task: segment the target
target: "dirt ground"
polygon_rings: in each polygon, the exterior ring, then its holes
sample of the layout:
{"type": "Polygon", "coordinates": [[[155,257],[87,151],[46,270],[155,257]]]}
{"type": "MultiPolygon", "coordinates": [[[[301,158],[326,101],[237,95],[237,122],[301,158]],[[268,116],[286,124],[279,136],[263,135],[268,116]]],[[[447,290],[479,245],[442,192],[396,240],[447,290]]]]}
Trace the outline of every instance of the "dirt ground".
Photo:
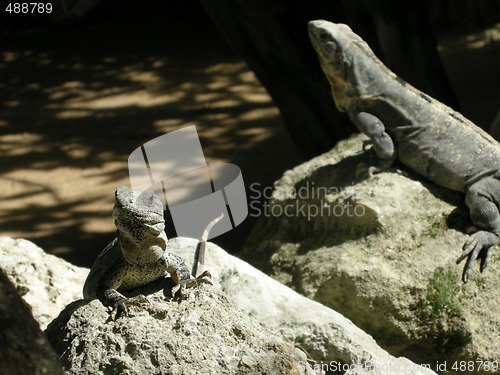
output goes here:
{"type": "MultiPolygon", "coordinates": [[[[47,31],[39,30],[2,37],[0,71],[0,150],[0,235],[28,238],[46,250],[79,265],[89,266],[98,253],[115,236],[111,214],[115,187],[128,184],[127,158],[134,149],[155,137],[187,125],[196,124],[207,162],[220,161],[234,163],[241,168],[250,203],[256,197],[255,186],[268,187],[285,171],[302,161],[287,133],[276,107],[247,65],[232,52],[215,29],[207,22],[197,24],[196,33],[188,32],[189,23],[180,21],[158,29],[128,30],[88,26],[47,31]]],[[[483,127],[490,124],[500,106],[500,43],[487,43],[470,36],[453,35],[443,38],[442,56],[465,115],[483,127]]],[[[250,216],[236,229],[214,240],[228,251],[236,252],[242,245],[256,219],[250,216]]]]}

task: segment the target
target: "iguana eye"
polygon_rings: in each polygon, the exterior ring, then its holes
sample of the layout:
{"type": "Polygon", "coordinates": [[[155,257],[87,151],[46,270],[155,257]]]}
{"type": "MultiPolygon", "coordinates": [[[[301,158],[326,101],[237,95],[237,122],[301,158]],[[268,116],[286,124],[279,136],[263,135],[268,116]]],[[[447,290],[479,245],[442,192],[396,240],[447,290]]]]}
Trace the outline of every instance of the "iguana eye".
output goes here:
{"type": "Polygon", "coordinates": [[[152,190],[146,189],[141,193],[137,199],[139,203],[143,205],[148,207],[152,207],[154,206],[156,202],[156,198],[155,194],[152,190]]]}
{"type": "Polygon", "coordinates": [[[152,205],[155,199],[155,195],[154,192],[150,191],[152,192],[148,192],[148,195],[146,197],[146,204],[151,205],[152,205]]]}
{"type": "Polygon", "coordinates": [[[325,31],[321,31],[319,34],[320,39],[324,41],[327,41],[328,39],[328,35],[325,31]]]}

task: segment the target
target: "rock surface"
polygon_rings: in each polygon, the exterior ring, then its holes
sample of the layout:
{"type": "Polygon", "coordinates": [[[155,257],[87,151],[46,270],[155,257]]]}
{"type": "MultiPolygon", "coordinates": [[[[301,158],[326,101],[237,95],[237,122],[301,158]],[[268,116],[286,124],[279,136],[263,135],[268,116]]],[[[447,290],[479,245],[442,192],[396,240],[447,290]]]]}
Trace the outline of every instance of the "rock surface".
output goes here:
{"type": "Polygon", "coordinates": [[[0,237],[0,264],[15,286],[22,298],[32,307],[33,314],[43,330],[51,320],[55,318],[66,305],[82,297],[82,285],[89,271],[88,269],[74,266],[58,257],[47,254],[40,248],[28,240],[20,239],[13,239],[9,237],[0,237]]]}
{"type": "MultiPolygon", "coordinates": [[[[433,372],[415,364],[404,358],[395,358],[379,347],[375,340],[337,312],[299,294],[261,272],[242,260],[228,254],[216,245],[208,243],[206,252],[205,267],[213,276],[214,280],[219,283],[222,290],[233,298],[240,309],[279,336],[296,343],[307,351],[316,362],[314,369],[322,369],[332,371],[339,368],[350,369],[352,374],[401,374],[401,370],[405,369],[407,374],[432,374],[433,372]]],[[[190,266],[194,256],[197,240],[185,238],[176,238],[169,241],[169,247],[171,251],[183,257],[190,266]]]]}
{"type": "MultiPolygon", "coordinates": [[[[408,374],[432,374],[433,372],[418,366],[404,358],[394,358],[380,348],[372,338],[338,313],[316,302],[310,300],[272,279],[243,261],[228,254],[216,245],[208,243],[205,266],[213,275],[213,279],[247,316],[271,330],[275,336],[289,343],[296,343],[306,350],[316,362],[312,367],[316,370],[352,369],[351,373],[384,374],[399,374],[402,368],[409,368],[408,374]]],[[[65,313],[59,318],[53,341],[61,353],[61,335],[72,337],[86,335],[81,327],[91,325],[91,331],[96,335],[100,329],[107,330],[112,322],[103,323],[107,318],[106,309],[96,300],[85,306],[85,302],[80,301],[68,307],[65,313]],[[73,310],[77,316],[68,318],[73,310]],[[63,328],[65,320],[72,323],[63,328]],[[73,331],[72,324],[77,325],[73,331]],[[88,318],[89,322],[83,322],[88,318]]],[[[80,283],[68,283],[69,289],[74,289],[75,300],[79,298],[84,276],[89,270],[75,268],[65,262],[45,254],[31,258],[33,269],[43,269],[52,268],[47,263],[62,262],[59,266],[66,264],[66,270],[59,269],[60,279],[76,280],[81,278],[80,283]]],[[[185,238],[176,238],[169,241],[169,250],[186,259],[189,266],[194,256],[197,240],[185,238]]],[[[77,368],[71,361],[80,361],[82,356],[77,352],[84,347],[79,346],[80,339],[76,337],[74,341],[68,340],[69,349],[65,364],[77,368]]],[[[144,312],[134,310],[134,314],[147,314],[157,308],[169,311],[179,307],[171,301],[165,302],[163,298],[159,302],[157,295],[149,299],[161,304],[144,312]]],[[[206,301],[207,295],[203,293],[196,304],[193,300],[196,312],[190,314],[205,315],[208,308],[206,301]]],[[[40,274],[31,272],[32,278],[27,277],[24,286],[28,290],[41,287],[40,274]]],[[[114,362],[105,363],[103,368],[111,368],[114,364],[127,363],[130,359],[127,349],[124,353],[116,354],[114,362]]],[[[101,358],[108,357],[108,350],[119,350],[105,340],[101,340],[97,345],[101,350],[101,358]]],[[[39,250],[35,245],[23,240],[2,239],[2,243],[14,244],[19,243],[35,252],[39,250]]],[[[125,341],[134,348],[140,338],[129,335],[121,339],[113,337],[123,346],[125,341]]],[[[165,322],[154,322],[150,333],[150,328],[140,328],[141,332],[148,330],[147,336],[158,336],[158,325],[165,322]]],[[[166,355],[176,355],[178,347],[166,346],[168,350],[166,355]]],[[[206,293],[213,293],[217,301],[224,298],[219,292],[209,289],[206,293]]],[[[156,355],[146,341],[143,352],[156,355]]],[[[35,315],[41,315],[37,311],[39,304],[32,305],[35,315]]],[[[181,357],[178,374],[184,371],[181,357]]],[[[187,311],[185,305],[181,310],[176,310],[178,315],[187,311]]],[[[149,315],[141,315],[141,319],[154,319],[149,315]]],[[[3,246],[14,251],[19,249],[14,246],[3,246]]],[[[219,317],[219,325],[225,325],[224,321],[219,317]]],[[[203,373],[205,367],[200,366],[199,373],[203,373]]],[[[9,252],[4,251],[4,257],[8,257],[9,252]]],[[[176,329],[184,332],[180,325],[176,329]]],[[[162,319],[163,314],[155,314],[162,319]]],[[[241,336],[241,341],[245,342],[245,337],[241,336]]],[[[56,295],[53,290],[49,295],[56,295]]],[[[242,357],[243,363],[248,359],[242,357]]],[[[148,361],[141,362],[146,366],[148,361]]],[[[178,321],[178,316],[172,321],[178,321]]],[[[93,336],[94,343],[97,336],[93,336]]]]}
{"type": "Polygon", "coordinates": [[[419,363],[433,364],[466,360],[498,361],[500,357],[500,304],[500,265],[497,257],[482,275],[477,270],[465,286],[460,280],[463,265],[457,266],[455,262],[467,237],[464,233],[471,222],[461,194],[442,189],[407,171],[401,172],[393,169],[365,180],[354,177],[359,162],[367,162],[367,155],[361,151],[365,136],[357,135],[339,143],[333,150],[287,172],[276,184],[272,199],[254,231],[241,256],[278,280],[305,295],[335,309],[374,337],[380,345],[395,355],[403,355],[419,363]]]}
{"type": "Polygon", "coordinates": [[[7,375],[14,374],[53,375],[63,374],[61,365],[58,361],[56,356],[34,318],[29,308],[19,295],[13,285],[0,268],[0,373],[7,375]]]}
{"type": "Polygon", "coordinates": [[[99,301],[79,301],[70,305],[49,326],[46,332],[55,350],[61,357],[65,370],[72,374],[115,374],[119,373],[144,374],[315,374],[307,363],[306,354],[276,338],[272,332],[264,328],[240,311],[219,289],[212,286],[202,285],[189,291],[186,299],[166,301],[161,292],[148,297],[150,302],[143,308],[130,308],[129,316],[110,321],[107,311],[99,301]]]}

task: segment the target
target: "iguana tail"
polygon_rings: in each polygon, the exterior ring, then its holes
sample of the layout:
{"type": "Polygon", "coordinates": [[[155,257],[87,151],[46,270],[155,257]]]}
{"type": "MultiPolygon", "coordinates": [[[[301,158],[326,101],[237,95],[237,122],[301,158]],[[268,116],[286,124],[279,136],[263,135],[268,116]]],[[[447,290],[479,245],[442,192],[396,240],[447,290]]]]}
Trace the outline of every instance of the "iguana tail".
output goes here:
{"type": "Polygon", "coordinates": [[[209,233],[213,226],[223,219],[224,215],[223,212],[221,215],[210,222],[205,229],[199,242],[196,249],[195,256],[192,273],[193,276],[196,277],[201,274],[204,270],[205,254],[206,243],[208,238],[209,233]]]}

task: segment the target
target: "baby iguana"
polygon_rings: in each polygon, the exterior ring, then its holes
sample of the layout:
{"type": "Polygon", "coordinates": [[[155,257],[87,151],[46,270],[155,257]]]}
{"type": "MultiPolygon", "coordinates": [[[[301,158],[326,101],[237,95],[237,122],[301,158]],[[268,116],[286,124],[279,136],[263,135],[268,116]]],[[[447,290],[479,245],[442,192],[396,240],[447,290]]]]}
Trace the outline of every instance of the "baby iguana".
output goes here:
{"type": "MultiPolygon", "coordinates": [[[[130,298],[123,296],[119,291],[130,291],[149,284],[169,274],[176,285],[172,290],[172,297],[179,291],[183,294],[184,288],[188,288],[203,282],[210,283],[204,277],[210,277],[210,273],[206,271],[193,278],[182,258],[167,251],[167,237],[164,229],[165,225],[162,203],[152,190],[134,191],[125,186],[120,186],[115,193],[115,204],[113,210],[114,223],[117,229],[117,236],[99,255],[93,265],[84,285],[83,294],[85,299],[97,298],[106,306],[111,308],[110,314],[116,310],[116,318],[123,314],[128,315],[127,305],[134,304],[143,301],[147,301],[143,295],[130,298]]],[[[209,224],[199,244],[199,258],[203,260],[205,245],[209,231],[216,223],[222,219],[222,215],[209,224]]]]}
{"type": "Polygon", "coordinates": [[[369,137],[379,164],[370,167],[367,171],[369,175],[390,167],[396,159],[416,172],[443,187],[466,193],[465,199],[473,223],[479,230],[466,241],[456,264],[467,258],[462,277],[466,283],[477,257],[481,258],[480,272],[486,268],[490,260],[493,247],[499,242],[500,230],[500,145],[492,137],[455,111],[409,85],[383,65],[366,43],[346,25],[317,20],[309,22],[309,33],[312,44],[319,56],[322,69],[329,81],[336,106],[341,111],[346,112],[358,129],[369,137]]]}

